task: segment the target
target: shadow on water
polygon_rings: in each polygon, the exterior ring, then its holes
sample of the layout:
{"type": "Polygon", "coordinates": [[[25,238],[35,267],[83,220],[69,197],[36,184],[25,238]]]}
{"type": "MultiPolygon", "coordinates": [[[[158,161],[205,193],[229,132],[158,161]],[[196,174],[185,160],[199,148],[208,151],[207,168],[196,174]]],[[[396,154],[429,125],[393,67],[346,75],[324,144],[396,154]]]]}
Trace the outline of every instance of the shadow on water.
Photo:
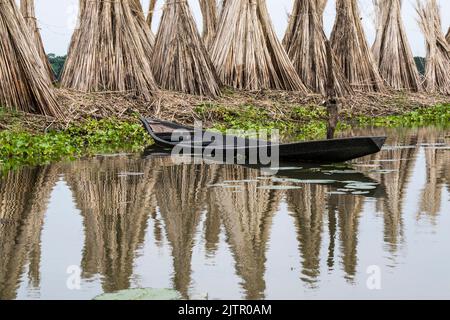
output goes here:
{"type": "MultiPolygon", "coordinates": [[[[146,245],[169,248],[172,266],[171,284],[187,299],[195,292],[193,254],[198,251],[210,258],[219,255],[223,247],[220,242],[225,241],[233,260],[233,272],[239,279],[239,285],[242,295],[235,298],[264,299],[271,290],[267,281],[268,255],[276,217],[283,214],[283,206],[296,231],[294,245],[299,256],[299,280],[309,289],[320,290],[326,273],[338,273],[350,284],[357,282],[362,217],[369,204],[374,203],[374,214],[381,213],[383,246],[388,253],[395,255],[405,242],[405,219],[411,219],[411,215],[405,215],[405,199],[415,175],[425,172],[425,182],[421,191],[414,218],[418,220],[425,216],[437,225],[445,191],[447,199],[450,189],[450,170],[448,137],[445,132],[433,128],[414,131],[394,132],[383,152],[343,165],[281,164],[277,174],[269,176],[263,174],[261,168],[213,163],[178,163],[159,150],[148,151],[143,157],[127,156],[101,156],[91,159],[36,168],[26,168],[8,174],[0,180],[0,299],[16,299],[21,286],[26,290],[39,289],[41,278],[41,232],[45,227],[44,219],[54,186],[60,178],[65,182],[72,195],[73,202],[82,218],[84,232],[81,259],[82,279],[94,281],[99,276],[102,291],[111,292],[132,287],[138,257],[145,253],[147,234],[152,234],[153,243],[146,245]]],[[[370,134],[386,134],[383,130],[374,129],[370,134]]],[[[271,249],[283,251],[283,247],[271,249]]]]}

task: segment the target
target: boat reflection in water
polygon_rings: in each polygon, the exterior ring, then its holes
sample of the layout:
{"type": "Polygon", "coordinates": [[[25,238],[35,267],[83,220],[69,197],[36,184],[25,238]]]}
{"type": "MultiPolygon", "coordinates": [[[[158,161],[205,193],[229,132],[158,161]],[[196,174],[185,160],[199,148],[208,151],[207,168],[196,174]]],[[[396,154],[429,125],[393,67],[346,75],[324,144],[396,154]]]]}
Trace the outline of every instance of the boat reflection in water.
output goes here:
{"type": "MultiPolygon", "coordinates": [[[[447,243],[421,238],[423,234],[433,234],[441,240],[450,238],[443,231],[450,218],[445,213],[449,212],[450,169],[448,136],[445,131],[429,128],[392,134],[387,147],[380,153],[341,166],[283,165],[275,176],[264,176],[259,168],[225,164],[179,163],[170,157],[153,153],[140,157],[129,155],[106,156],[37,168],[27,168],[6,174],[0,181],[0,299],[30,298],[30,291],[39,292],[39,297],[58,298],[63,292],[50,290],[47,282],[66,282],[66,277],[54,279],[47,269],[40,266],[43,256],[66,255],[78,260],[81,270],[81,287],[86,289],[65,292],[62,296],[70,298],[91,298],[102,292],[111,292],[127,288],[168,286],[178,290],[185,299],[205,292],[212,298],[262,299],[267,298],[338,297],[341,290],[371,297],[365,288],[367,264],[375,263],[395,274],[390,280],[391,290],[385,297],[408,297],[408,290],[395,283],[396,271],[404,265],[417,274],[430,277],[429,288],[421,288],[425,297],[432,287],[438,297],[448,297],[448,291],[436,289],[444,274],[426,272],[427,262],[408,261],[405,257],[417,252],[431,259],[444,259],[442,254],[448,252],[447,243]],[[46,215],[49,203],[80,217],[83,231],[79,235],[83,250],[58,251],[56,244],[64,234],[56,234],[44,245],[41,234],[54,217],[46,215]],[[65,199],[53,199],[52,191],[57,183],[66,191],[65,199]],[[421,242],[435,245],[434,251],[422,246],[421,242]],[[43,255],[42,248],[52,251],[52,255],[43,255]]],[[[374,130],[369,135],[383,135],[387,132],[374,130]]]]}

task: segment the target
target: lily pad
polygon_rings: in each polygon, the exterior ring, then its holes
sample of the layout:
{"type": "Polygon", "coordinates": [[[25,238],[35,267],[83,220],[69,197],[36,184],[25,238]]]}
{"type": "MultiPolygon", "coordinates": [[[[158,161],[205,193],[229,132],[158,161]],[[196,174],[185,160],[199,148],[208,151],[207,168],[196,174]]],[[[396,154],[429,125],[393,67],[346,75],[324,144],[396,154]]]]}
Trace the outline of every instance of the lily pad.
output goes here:
{"type": "Polygon", "coordinates": [[[336,180],[319,180],[321,179],[313,180],[294,179],[288,178],[274,178],[271,180],[275,182],[279,182],[284,183],[282,182],[290,183],[309,184],[332,184],[336,182],[336,180]]]}
{"type": "Polygon", "coordinates": [[[331,171],[327,171],[327,173],[336,174],[350,174],[357,173],[357,171],[355,170],[329,170],[331,171]]]}
{"type": "Polygon", "coordinates": [[[365,195],[371,193],[368,191],[356,191],[352,192],[352,195],[365,195]]]}
{"type": "Polygon", "coordinates": [[[237,184],[242,183],[246,184],[244,183],[251,183],[260,182],[257,180],[226,180],[228,181],[223,181],[224,184],[230,184],[235,183],[237,184]]]}
{"type": "Polygon", "coordinates": [[[347,193],[342,191],[331,191],[329,192],[328,193],[328,194],[333,195],[347,195],[347,193]]]}
{"type": "Polygon", "coordinates": [[[378,170],[370,170],[370,173],[388,174],[391,173],[398,172],[398,170],[385,169],[382,169],[378,170]]]}
{"type": "Polygon", "coordinates": [[[175,290],[169,289],[162,289],[144,288],[142,289],[134,289],[124,290],[112,293],[106,293],[98,296],[93,299],[96,300],[106,300],[110,301],[115,300],[181,300],[182,298],[179,292],[175,290]]]}
{"type": "Polygon", "coordinates": [[[234,185],[228,184],[222,183],[224,184],[216,184],[208,185],[208,187],[213,188],[223,188],[234,189],[238,189],[242,187],[239,185],[234,185]]]}
{"type": "Polygon", "coordinates": [[[365,190],[373,190],[377,188],[375,185],[371,184],[359,183],[361,184],[349,184],[344,187],[347,189],[365,190]]]}
{"type": "Polygon", "coordinates": [[[304,168],[302,167],[277,167],[279,168],[275,167],[271,167],[270,170],[273,171],[283,171],[300,170],[304,168]]]}
{"type": "Polygon", "coordinates": [[[302,189],[301,187],[297,186],[260,186],[262,187],[258,187],[258,189],[265,190],[293,190],[302,189]]]}

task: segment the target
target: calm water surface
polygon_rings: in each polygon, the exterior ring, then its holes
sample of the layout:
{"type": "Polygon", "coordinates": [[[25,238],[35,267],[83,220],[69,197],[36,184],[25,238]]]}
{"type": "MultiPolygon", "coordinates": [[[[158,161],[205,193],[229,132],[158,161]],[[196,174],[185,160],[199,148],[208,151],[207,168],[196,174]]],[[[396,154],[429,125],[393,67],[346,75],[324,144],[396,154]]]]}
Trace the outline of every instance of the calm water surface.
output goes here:
{"type": "Polygon", "coordinates": [[[351,298],[375,299],[384,298],[450,298],[450,132],[441,129],[424,128],[409,130],[362,130],[348,134],[387,134],[391,137],[382,153],[358,160],[345,167],[309,166],[282,168],[275,177],[265,177],[260,170],[241,166],[210,164],[177,164],[167,157],[131,155],[106,156],[37,168],[26,168],[0,178],[0,299],[90,299],[101,293],[137,287],[175,288],[186,298],[207,294],[210,299],[280,299],[351,298]],[[367,283],[370,270],[379,270],[381,290],[369,290],[367,283]],[[81,279],[79,290],[73,288],[77,278],[81,279]]]}

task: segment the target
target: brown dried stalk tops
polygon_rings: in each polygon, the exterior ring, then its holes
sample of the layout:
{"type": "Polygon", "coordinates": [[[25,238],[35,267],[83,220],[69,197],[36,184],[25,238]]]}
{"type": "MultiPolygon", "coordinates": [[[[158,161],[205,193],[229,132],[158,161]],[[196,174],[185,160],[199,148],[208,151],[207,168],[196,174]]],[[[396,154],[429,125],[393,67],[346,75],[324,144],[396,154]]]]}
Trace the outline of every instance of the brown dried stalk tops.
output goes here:
{"type": "Polygon", "coordinates": [[[27,25],[14,0],[4,0],[0,2],[0,105],[12,109],[62,118],[64,118],[63,114],[58,105],[53,90],[47,71],[31,38],[27,25]]]}
{"type": "Polygon", "coordinates": [[[442,31],[441,17],[440,16],[439,7],[436,0],[428,0],[424,2],[417,0],[417,9],[420,19],[419,23],[425,37],[427,53],[426,57],[425,86],[426,91],[431,93],[438,92],[445,94],[450,94],[450,45],[448,44],[442,31]]]}
{"type": "MultiPolygon", "coordinates": [[[[283,43],[289,56],[293,62],[294,66],[304,83],[315,91],[323,95],[327,95],[327,79],[328,73],[326,43],[327,39],[322,26],[322,20],[319,15],[319,10],[321,13],[323,9],[316,6],[317,0],[295,0],[294,7],[290,19],[287,32],[284,38],[283,43]]],[[[348,82],[342,73],[336,62],[336,66],[333,70],[335,81],[335,87],[337,95],[344,96],[352,92],[348,82]]]]}
{"type": "Polygon", "coordinates": [[[163,14],[157,35],[153,58],[153,70],[156,79],[163,89],[178,91],[193,94],[214,97],[220,95],[220,81],[206,49],[200,36],[188,4],[187,0],[167,0],[164,7],[163,14]]]}
{"type": "Polygon", "coordinates": [[[212,47],[212,58],[221,79],[224,84],[237,89],[252,90],[272,89],[307,92],[306,88],[297,74],[293,65],[274,31],[266,6],[265,0],[226,0],[223,5],[216,38],[212,47]]]}
{"type": "Polygon", "coordinates": [[[83,9],[80,16],[79,27],[74,34],[66,63],[62,75],[62,87],[75,89],[84,92],[107,91],[131,91],[149,100],[153,91],[157,90],[157,86],[153,77],[150,59],[152,53],[151,32],[144,20],[142,9],[137,6],[137,0],[112,1],[108,0],[81,0],[83,9]]]}
{"type": "Polygon", "coordinates": [[[384,91],[385,89],[383,82],[368,46],[362,25],[360,19],[359,9],[356,0],[336,0],[336,7],[337,11],[335,24],[332,32],[331,39],[332,47],[337,58],[340,67],[352,87],[358,90],[371,92],[374,91],[384,91]]]}
{"type": "Polygon", "coordinates": [[[421,91],[421,83],[419,75],[403,24],[401,16],[401,0],[374,0],[377,14],[377,34],[375,43],[372,50],[381,75],[385,82],[391,87],[396,90],[406,90],[416,92],[421,91]]]}

